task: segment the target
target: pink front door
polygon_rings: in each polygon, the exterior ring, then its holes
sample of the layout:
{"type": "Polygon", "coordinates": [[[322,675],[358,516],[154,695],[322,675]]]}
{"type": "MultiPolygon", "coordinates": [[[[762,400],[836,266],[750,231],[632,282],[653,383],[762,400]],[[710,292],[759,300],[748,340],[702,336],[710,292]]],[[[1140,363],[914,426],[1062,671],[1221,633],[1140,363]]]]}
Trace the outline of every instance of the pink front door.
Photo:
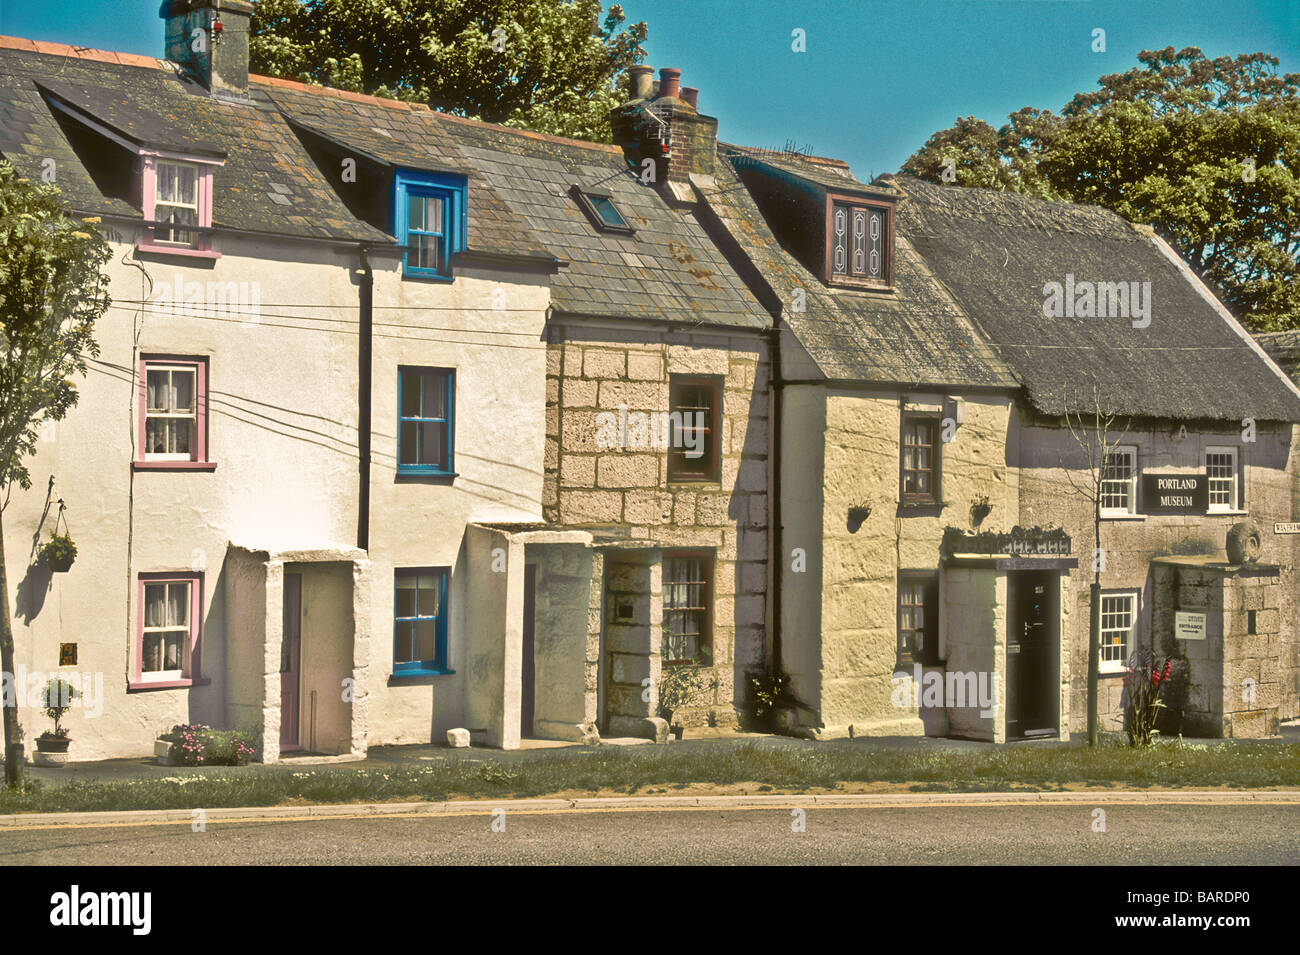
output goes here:
{"type": "Polygon", "coordinates": [[[285,573],[284,578],[283,625],[281,670],[280,751],[299,749],[299,675],[301,632],[301,574],[285,573]]]}

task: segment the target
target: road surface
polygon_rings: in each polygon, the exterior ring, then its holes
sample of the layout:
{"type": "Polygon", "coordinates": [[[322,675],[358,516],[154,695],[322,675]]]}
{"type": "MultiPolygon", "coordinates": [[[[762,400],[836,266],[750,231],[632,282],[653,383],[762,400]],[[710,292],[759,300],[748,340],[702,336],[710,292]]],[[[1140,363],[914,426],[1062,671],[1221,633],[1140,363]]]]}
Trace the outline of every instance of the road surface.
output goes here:
{"type": "Polygon", "coordinates": [[[801,817],[785,809],[695,809],[508,812],[435,816],[211,822],[198,832],[193,824],[38,828],[0,832],[0,864],[74,865],[525,864],[806,864],[1295,865],[1300,863],[1300,805],[1108,805],[1098,800],[1105,812],[1103,833],[1093,807],[1082,805],[920,806],[905,808],[807,808],[801,817]]]}

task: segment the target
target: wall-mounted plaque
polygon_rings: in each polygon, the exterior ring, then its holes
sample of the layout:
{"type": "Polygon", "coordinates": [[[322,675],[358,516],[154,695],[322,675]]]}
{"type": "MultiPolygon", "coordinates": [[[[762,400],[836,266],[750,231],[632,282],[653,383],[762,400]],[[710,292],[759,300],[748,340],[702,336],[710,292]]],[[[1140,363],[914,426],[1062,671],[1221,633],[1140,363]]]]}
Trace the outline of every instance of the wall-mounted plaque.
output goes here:
{"type": "Polygon", "coordinates": [[[1207,615],[1203,612],[1176,611],[1175,616],[1175,638],[1189,640],[1206,640],[1206,623],[1207,615]]]}
{"type": "Polygon", "coordinates": [[[1141,475],[1140,511],[1149,514],[1205,514],[1208,509],[1208,480],[1205,474],[1164,474],[1147,472],[1141,475]]]}

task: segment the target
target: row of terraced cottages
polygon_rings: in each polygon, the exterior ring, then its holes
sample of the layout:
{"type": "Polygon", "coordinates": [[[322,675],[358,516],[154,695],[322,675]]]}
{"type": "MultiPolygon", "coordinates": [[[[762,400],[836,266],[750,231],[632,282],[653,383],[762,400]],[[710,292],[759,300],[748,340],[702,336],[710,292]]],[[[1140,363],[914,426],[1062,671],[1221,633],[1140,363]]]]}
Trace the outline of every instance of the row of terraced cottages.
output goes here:
{"type": "Polygon", "coordinates": [[[1295,517],[1293,435],[1300,395],[1160,239],[1104,211],[891,178],[863,184],[840,162],[725,145],[676,71],[634,67],[611,147],[508,129],[395,102],[247,74],[247,3],[222,0],[222,42],[197,55],[183,38],[212,26],[216,1],[164,3],[167,60],[0,38],[0,154],[28,180],[54,182],[77,215],[98,217],[112,244],[110,307],[75,411],[42,431],[30,492],[15,491],[3,518],[24,723],[40,720],[26,689],[60,674],[87,692],[68,718],[75,760],[144,754],[173,723],[199,723],[254,732],[265,762],[296,752],[363,755],[369,745],[436,742],[459,726],[487,745],[664,734],[663,713],[687,735],[749,726],[749,676],[789,673],[778,726],[803,736],[947,735],[996,740],[1070,734],[1085,720],[1089,583],[1100,560],[1102,711],[1119,713],[1125,661],[1146,647],[1177,656],[1186,675],[1180,712],[1190,733],[1262,735],[1298,713],[1293,536],[1272,533],[1295,517]],[[1086,435],[1096,407],[1114,414],[1121,435],[1090,470],[1086,435]],[[76,538],[76,564],[57,573],[37,552],[55,529],[76,538]],[[1251,519],[1265,530],[1248,559],[1224,554],[1226,532],[1251,519]],[[1102,553],[1094,555],[1093,501],[1074,486],[1098,481],[1102,553]]]}

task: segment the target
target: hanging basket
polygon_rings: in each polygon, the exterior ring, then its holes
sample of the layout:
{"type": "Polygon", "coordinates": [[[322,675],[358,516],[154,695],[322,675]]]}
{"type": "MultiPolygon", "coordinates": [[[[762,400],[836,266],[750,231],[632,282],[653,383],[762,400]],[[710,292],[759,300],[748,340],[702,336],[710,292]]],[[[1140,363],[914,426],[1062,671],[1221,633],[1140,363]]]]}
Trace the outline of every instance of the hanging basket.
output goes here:
{"type": "Polygon", "coordinates": [[[77,550],[70,537],[54,535],[42,548],[41,555],[42,559],[52,572],[60,573],[67,572],[75,561],[77,550]]]}

